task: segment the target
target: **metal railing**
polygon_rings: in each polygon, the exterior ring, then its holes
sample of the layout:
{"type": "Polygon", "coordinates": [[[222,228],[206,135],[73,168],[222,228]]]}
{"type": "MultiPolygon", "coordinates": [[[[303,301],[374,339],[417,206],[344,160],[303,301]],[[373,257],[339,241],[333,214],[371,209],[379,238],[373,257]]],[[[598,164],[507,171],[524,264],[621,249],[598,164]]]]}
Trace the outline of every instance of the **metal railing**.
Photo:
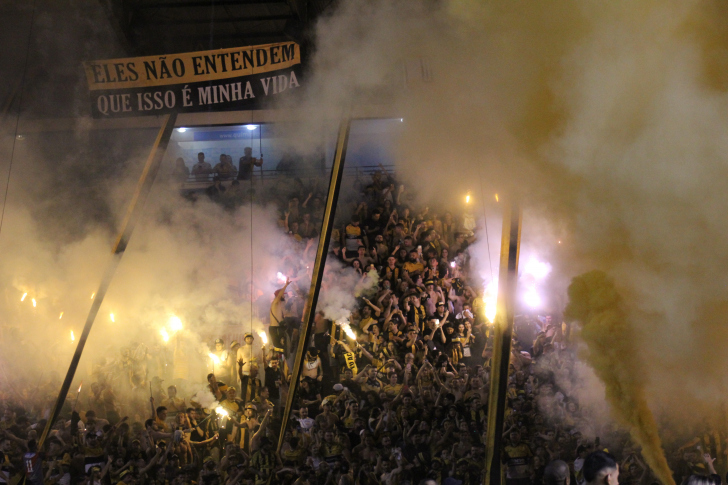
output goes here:
{"type": "MultiPolygon", "coordinates": [[[[288,179],[298,179],[305,183],[318,180],[329,181],[331,167],[323,169],[295,169],[287,170],[265,169],[257,170],[250,174],[252,179],[238,179],[237,174],[227,175],[221,175],[216,173],[189,175],[180,188],[185,191],[205,190],[212,185],[214,177],[219,176],[223,186],[227,187],[231,185],[234,180],[238,180],[242,184],[250,184],[252,180],[255,185],[261,183],[265,185],[268,181],[272,186],[275,181],[283,178],[288,179]]],[[[344,168],[344,178],[359,177],[366,182],[371,181],[371,175],[382,170],[382,165],[363,165],[344,168]]],[[[393,165],[383,166],[389,174],[395,173],[393,165]]]]}

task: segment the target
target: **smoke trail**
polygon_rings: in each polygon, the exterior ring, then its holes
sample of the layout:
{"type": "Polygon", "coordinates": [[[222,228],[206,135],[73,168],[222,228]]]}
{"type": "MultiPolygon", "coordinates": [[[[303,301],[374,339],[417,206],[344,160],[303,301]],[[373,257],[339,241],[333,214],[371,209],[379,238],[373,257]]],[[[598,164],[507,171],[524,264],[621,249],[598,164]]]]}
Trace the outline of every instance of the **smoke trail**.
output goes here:
{"type": "Polygon", "coordinates": [[[635,342],[635,334],[619,294],[606,274],[600,271],[592,271],[574,278],[568,289],[569,303],[565,311],[565,318],[579,322],[582,330],[580,335],[587,345],[586,360],[606,386],[606,397],[611,406],[617,420],[628,427],[634,440],[642,446],[642,454],[649,466],[664,484],[675,484],[662,448],[654,417],[647,404],[645,393],[646,376],[635,342]]]}
{"type": "Polygon", "coordinates": [[[321,295],[316,309],[322,311],[325,318],[334,321],[347,320],[358,305],[357,298],[361,296],[372,296],[371,292],[376,289],[379,277],[375,270],[370,271],[365,277],[360,276],[356,271],[335,261],[328,262],[325,272],[326,280],[325,288],[322,288],[321,295]]]}

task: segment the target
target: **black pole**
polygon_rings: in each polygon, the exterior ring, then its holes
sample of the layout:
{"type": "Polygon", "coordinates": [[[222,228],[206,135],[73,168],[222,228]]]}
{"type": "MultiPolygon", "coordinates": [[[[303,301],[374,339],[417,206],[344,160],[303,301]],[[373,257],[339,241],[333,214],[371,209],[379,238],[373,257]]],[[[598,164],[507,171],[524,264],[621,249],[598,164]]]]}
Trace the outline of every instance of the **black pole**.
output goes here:
{"type": "Polygon", "coordinates": [[[60,413],[73,380],[88,337],[98,312],[134,229],[141,216],[146,201],[159,169],[176,121],[176,112],[165,116],[165,120],[158,134],[139,180],[134,194],[122,224],[119,235],[112,251],[112,257],[106,268],[101,282],[97,291],[70,365],[58,396],[38,443],[38,450],[41,450],[50,430],[60,413]]]}
{"type": "Polygon", "coordinates": [[[292,408],[293,402],[300,378],[307,347],[311,334],[313,321],[322,281],[325,264],[332,232],[336,206],[338,199],[343,171],[350,129],[350,120],[347,118],[342,121],[340,125],[336,151],[333,164],[325,210],[312,277],[308,300],[302,321],[297,350],[289,387],[289,391],[283,416],[277,448],[277,453],[279,453],[292,408]]]}
{"type": "Polygon", "coordinates": [[[512,202],[509,207],[506,202],[503,218],[497,309],[494,328],[494,350],[491,362],[491,378],[489,398],[486,450],[486,474],[485,485],[500,485],[502,480],[501,450],[508,377],[513,329],[515,296],[517,287],[518,269],[518,260],[520,248],[521,212],[517,202],[512,202]]]}

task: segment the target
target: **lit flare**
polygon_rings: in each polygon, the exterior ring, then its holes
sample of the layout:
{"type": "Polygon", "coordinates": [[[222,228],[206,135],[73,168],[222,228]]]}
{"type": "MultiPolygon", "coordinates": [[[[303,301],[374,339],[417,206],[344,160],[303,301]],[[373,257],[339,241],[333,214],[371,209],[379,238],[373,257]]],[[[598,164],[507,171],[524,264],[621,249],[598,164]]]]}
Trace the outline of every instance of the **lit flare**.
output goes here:
{"type": "Polygon", "coordinates": [[[483,297],[484,309],[486,318],[492,323],[494,323],[497,312],[497,302],[498,288],[497,281],[491,281],[484,289],[483,297]]]}
{"type": "Polygon", "coordinates": [[[35,298],[33,298],[31,299],[33,307],[36,307],[37,305],[35,298]]]}
{"type": "Polygon", "coordinates": [[[20,301],[23,302],[27,296],[27,292],[23,294],[20,301]]]}
{"type": "Polygon", "coordinates": [[[170,337],[166,330],[164,328],[160,330],[160,333],[164,342],[166,343],[168,342],[170,337]]]}
{"type": "Polygon", "coordinates": [[[267,345],[268,344],[268,340],[267,335],[264,331],[260,331],[259,334],[260,337],[263,345],[267,345]]]}
{"type": "Polygon", "coordinates": [[[72,342],[76,341],[75,340],[75,336],[73,330],[71,330],[70,333],[70,337],[72,342]]]}
{"type": "Polygon", "coordinates": [[[209,356],[215,364],[220,364],[221,362],[220,358],[216,355],[213,353],[208,353],[209,356]]]}
{"type": "Polygon", "coordinates": [[[110,318],[111,322],[114,322],[115,324],[115,317],[113,313],[110,313],[110,318]]]}
{"type": "Polygon", "coordinates": [[[172,315],[169,320],[168,323],[169,327],[172,332],[176,332],[182,330],[183,326],[182,322],[180,318],[174,315],[172,315]]]}
{"type": "Polygon", "coordinates": [[[357,339],[357,336],[348,324],[343,327],[345,333],[350,339],[355,340],[357,339]]]}

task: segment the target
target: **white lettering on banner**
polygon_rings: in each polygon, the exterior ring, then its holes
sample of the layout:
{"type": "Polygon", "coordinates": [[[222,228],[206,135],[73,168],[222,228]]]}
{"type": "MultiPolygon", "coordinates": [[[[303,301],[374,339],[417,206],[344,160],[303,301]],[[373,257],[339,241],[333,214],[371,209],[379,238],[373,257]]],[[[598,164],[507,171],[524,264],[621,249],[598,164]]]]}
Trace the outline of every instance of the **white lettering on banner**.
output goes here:
{"type": "Polygon", "coordinates": [[[295,83],[295,87],[300,87],[299,82],[298,84],[297,78],[294,71],[291,71],[289,85],[292,89],[294,86],[295,83]]]}
{"type": "Polygon", "coordinates": [[[284,75],[279,75],[278,78],[278,91],[279,93],[285,91],[288,87],[288,77],[284,75]]]}
{"type": "Polygon", "coordinates": [[[230,85],[231,89],[231,93],[232,101],[236,101],[240,99],[241,99],[241,92],[242,88],[241,86],[241,82],[237,82],[239,83],[234,83],[230,85]]]}
{"type": "Polygon", "coordinates": [[[254,98],[255,98],[252,88],[251,84],[248,80],[246,83],[246,87],[244,97],[243,99],[254,98]]]}
{"type": "Polygon", "coordinates": [[[130,94],[126,93],[122,94],[100,95],[97,99],[97,108],[101,114],[107,115],[110,113],[127,112],[132,111],[130,100],[130,94]]]}
{"type": "Polygon", "coordinates": [[[263,78],[260,80],[263,86],[265,95],[267,96],[268,94],[269,86],[271,78],[263,78]]]}
{"type": "Polygon", "coordinates": [[[205,87],[199,87],[198,89],[199,99],[199,103],[200,105],[205,104],[210,104],[212,100],[211,92],[211,88],[212,87],[209,86],[205,87]]]}

